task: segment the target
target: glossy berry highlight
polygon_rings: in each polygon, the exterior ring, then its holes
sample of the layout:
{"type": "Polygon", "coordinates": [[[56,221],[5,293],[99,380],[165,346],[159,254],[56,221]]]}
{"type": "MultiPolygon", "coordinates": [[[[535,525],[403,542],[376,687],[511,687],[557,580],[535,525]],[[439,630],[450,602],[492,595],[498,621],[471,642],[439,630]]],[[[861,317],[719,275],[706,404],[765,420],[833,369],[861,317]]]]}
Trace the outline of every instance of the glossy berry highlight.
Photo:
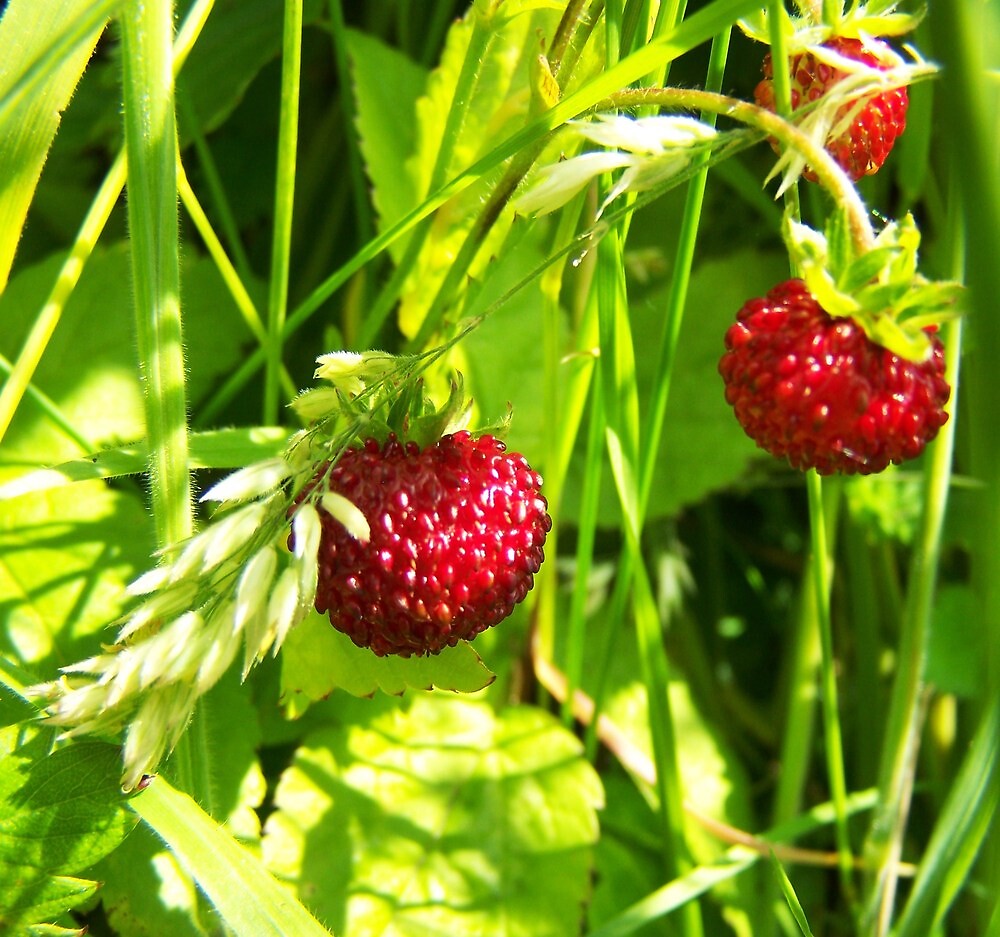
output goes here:
{"type": "Polygon", "coordinates": [[[353,537],[340,522],[320,507],[321,531],[315,609],[328,613],[333,626],[378,655],[433,655],[502,621],[526,597],[544,557],[543,546],[551,524],[539,476],[520,454],[507,452],[503,443],[489,434],[476,437],[461,431],[423,449],[392,436],[382,445],[370,438],[362,447],[348,449],[333,466],[323,465],[309,489],[331,490],[350,500],[366,517],[371,531],[367,544],[353,537]]]}
{"type": "MultiPolygon", "coordinates": [[[[856,99],[848,102],[838,111],[834,126],[853,111],[853,115],[846,129],[828,138],[824,145],[837,162],[854,181],[880,170],[906,124],[908,96],[905,86],[868,96],[858,108],[856,99]]],[[[809,50],[790,56],[791,103],[793,111],[818,100],[847,74],[822,60],[809,50]]],[[[835,37],[822,44],[841,55],[880,70],[888,69],[889,46],[878,40],[870,39],[865,42],[848,37],[835,37]]],[[[773,63],[769,52],[763,62],[764,77],[755,88],[754,95],[756,104],[776,112],[773,63]]],[[[802,174],[809,180],[816,181],[815,174],[808,166],[802,174]]]]}
{"type": "Polygon", "coordinates": [[[742,307],[725,337],[726,350],[719,363],[727,399],[744,431],[762,448],[800,470],[815,468],[819,473],[871,474],[920,455],[948,418],[944,409],[951,392],[945,376],[944,348],[930,329],[930,352],[925,361],[910,361],[871,341],[861,326],[850,317],[832,317],[820,306],[801,280],[793,279],[776,286],[763,297],[750,300],[742,307]]]}

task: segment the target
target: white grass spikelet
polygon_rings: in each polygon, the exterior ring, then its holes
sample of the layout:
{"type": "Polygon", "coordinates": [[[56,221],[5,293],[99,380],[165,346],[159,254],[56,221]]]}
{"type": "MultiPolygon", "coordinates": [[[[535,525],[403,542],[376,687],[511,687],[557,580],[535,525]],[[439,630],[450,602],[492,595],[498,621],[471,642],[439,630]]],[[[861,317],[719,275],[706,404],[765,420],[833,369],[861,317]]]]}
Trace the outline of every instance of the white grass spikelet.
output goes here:
{"type": "Polygon", "coordinates": [[[323,509],[342,525],[353,538],[365,544],[369,542],[371,534],[369,523],[362,511],[349,499],[335,491],[327,491],[320,498],[320,503],[323,509]]]}
{"type": "Polygon", "coordinates": [[[199,501],[237,502],[260,496],[274,490],[291,474],[291,468],[283,458],[277,457],[249,465],[225,477],[200,496],[199,501]]]}

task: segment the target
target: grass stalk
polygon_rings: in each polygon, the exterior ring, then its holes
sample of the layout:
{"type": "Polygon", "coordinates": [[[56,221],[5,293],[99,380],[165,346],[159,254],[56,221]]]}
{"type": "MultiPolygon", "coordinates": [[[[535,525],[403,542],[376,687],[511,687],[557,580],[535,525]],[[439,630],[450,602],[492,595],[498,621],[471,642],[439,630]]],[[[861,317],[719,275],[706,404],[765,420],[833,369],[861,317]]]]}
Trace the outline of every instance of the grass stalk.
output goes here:
{"type": "MultiPolygon", "coordinates": [[[[955,422],[952,417],[929,449],[930,456],[924,487],[923,515],[920,533],[912,559],[898,653],[899,666],[893,688],[879,774],[879,800],[865,846],[865,857],[875,870],[863,921],[863,932],[878,937],[888,933],[892,919],[898,867],[914,783],[928,690],[924,677],[945,514],[950,486],[955,422]]],[[[949,410],[954,414],[958,395],[961,324],[949,322],[946,377],[953,389],[949,410]]]]}
{"type": "Polygon", "coordinates": [[[842,886],[847,897],[853,903],[854,894],[853,865],[848,826],[847,792],[836,676],[837,670],[830,613],[831,569],[832,558],[829,554],[821,477],[814,471],[809,471],[806,476],[810,521],[810,574],[813,580],[813,591],[821,652],[820,663],[820,697],[824,720],[824,743],[831,798],[836,814],[835,830],[842,886]]]}
{"type": "Polygon", "coordinates": [[[274,217],[268,309],[268,328],[269,340],[266,363],[263,420],[266,425],[277,423],[282,365],[283,333],[287,312],[297,151],[303,16],[303,0],[285,0],[284,9],[277,167],[275,185],[274,217]]]}
{"type": "Polygon", "coordinates": [[[168,0],[134,0],[126,5],[122,18],[125,139],[128,167],[128,210],[139,356],[144,378],[146,428],[150,453],[151,497],[157,544],[163,547],[190,537],[193,529],[189,476],[185,376],[180,299],[179,248],[176,178],[177,135],[174,112],[172,58],[172,3],[168,0]]]}

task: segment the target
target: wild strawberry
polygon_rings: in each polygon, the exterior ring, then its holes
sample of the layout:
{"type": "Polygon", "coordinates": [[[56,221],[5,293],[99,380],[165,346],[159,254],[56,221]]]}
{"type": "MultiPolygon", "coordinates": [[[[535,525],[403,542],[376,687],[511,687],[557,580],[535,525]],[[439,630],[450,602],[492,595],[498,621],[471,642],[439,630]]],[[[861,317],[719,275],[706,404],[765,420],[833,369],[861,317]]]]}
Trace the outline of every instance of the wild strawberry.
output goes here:
{"type": "Polygon", "coordinates": [[[504,444],[489,434],[475,438],[461,431],[421,450],[415,442],[401,443],[393,434],[383,446],[371,438],[360,448],[348,449],[333,467],[322,466],[313,484],[346,497],[364,514],[371,532],[367,543],[353,537],[341,523],[320,507],[321,535],[316,610],[328,613],[333,626],[378,655],[433,655],[498,623],[525,597],[543,560],[543,545],[551,525],[545,499],[540,493],[541,478],[519,454],[506,452],[504,444]]]}
{"type": "MultiPolygon", "coordinates": [[[[855,180],[878,171],[885,161],[897,138],[905,128],[908,96],[905,86],[869,96],[859,109],[856,99],[848,102],[838,110],[834,125],[853,111],[853,117],[845,129],[825,141],[826,148],[842,168],[855,180]]],[[[847,74],[822,60],[808,50],[790,57],[791,101],[793,110],[818,100],[847,74]]],[[[892,53],[888,46],[879,40],[869,39],[864,42],[854,38],[833,37],[822,45],[845,57],[881,70],[888,70],[892,53]]],[[[776,111],[772,57],[767,53],[763,63],[764,79],[755,87],[754,96],[757,104],[772,111],[776,111]]],[[[808,168],[802,173],[808,180],[817,181],[814,172],[808,168]]]]}
{"type": "Polygon", "coordinates": [[[831,317],[818,303],[801,280],[793,279],[774,287],[765,297],[752,299],[743,306],[725,338],[727,350],[718,366],[726,386],[726,396],[744,430],[760,447],[801,469],[816,468],[822,475],[834,472],[870,474],[919,455],[948,418],[944,408],[951,391],[944,377],[943,347],[930,328],[930,354],[920,363],[899,356],[870,340],[859,324],[849,317],[831,317]]]}

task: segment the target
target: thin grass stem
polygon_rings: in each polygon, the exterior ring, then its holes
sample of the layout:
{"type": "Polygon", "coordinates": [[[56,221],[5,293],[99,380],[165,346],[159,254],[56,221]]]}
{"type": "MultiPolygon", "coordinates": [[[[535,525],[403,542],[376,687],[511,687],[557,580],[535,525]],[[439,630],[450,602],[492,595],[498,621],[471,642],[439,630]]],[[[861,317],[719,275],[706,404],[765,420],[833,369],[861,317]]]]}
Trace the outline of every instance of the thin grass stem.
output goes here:
{"type": "Polygon", "coordinates": [[[274,217],[268,309],[268,329],[269,339],[266,362],[263,416],[264,424],[277,423],[283,352],[283,332],[286,319],[290,273],[292,228],[297,154],[303,14],[303,0],[285,0],[284,9],[281,78],[281,101],[279,118],[277,167],[275,184],[274,217]]]}
{"type": "Polygon", "coordinates": [[[146,427],[150,454],[151,498],[157,542],[161,548],[188,538],[193,530],[188,458],[185,374],[180,302],[179,243],[176,179],[177,140],[173,96],[172,49],[172,5],[170,0],[135,0],[127,5],[122,18],[125,139],[128,164],[128,207],[139,356],[144,378],[146,427]]]}

